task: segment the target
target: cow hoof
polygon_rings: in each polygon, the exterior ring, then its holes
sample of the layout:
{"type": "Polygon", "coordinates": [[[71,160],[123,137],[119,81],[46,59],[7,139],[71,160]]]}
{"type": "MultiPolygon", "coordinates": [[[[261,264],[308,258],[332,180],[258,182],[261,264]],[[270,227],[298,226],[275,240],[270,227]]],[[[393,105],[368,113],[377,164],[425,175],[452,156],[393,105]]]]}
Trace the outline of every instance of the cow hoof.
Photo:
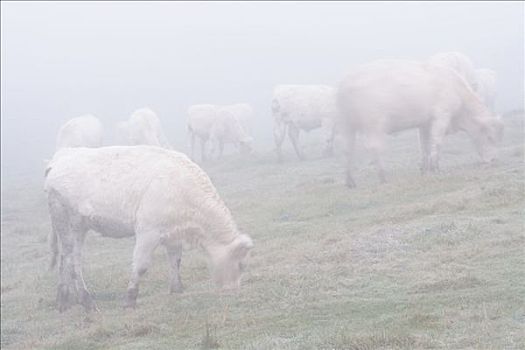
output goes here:
{"type": "Polygon", "coordinates": [[[73,304],[73,295],[70,290],[69,286],[65,285],[60,285],[58,289],[57,298],[57,303],[59,312],[63,312],[70,308],[73,304]]]}
{"type": "Polygon", "coordinates": [[[97,311],[98,313],[98,308],[92,296],[88,291],[84,290],[83,290],[79,292],[80,296],[80,302],[87,312],[92,311],[97,311]]]}
{"type": "Polygon", "coordinates": [[[91,302],[87,304],[83,304],[85,311],[89,313],[90,312],[100,312],[100,311],[97,305],[94,301],[91,301],[91,302]]]}
{"type": "Polygon", "coordinates": [[[136,307],[136,300],[132,300],[128,298],[125,301],[124,306],[122,306],[126,309],[135,309],[136,307]]]}
{"type": "Polygon", "coordinates": [[[92,306],[91,304],[91,309],[88,311],[94,311],[92,312],[100,313],[100,309],[98,308],[97,304],[93,302],[92,306]]]}
{"type": "Polygon", "coordinates": [[[172,294],[179,294],[183,293],[184,289],[181,283],[177,285],[171,285],[170,288],[169,293],[172,294]]]}
{"type": "Polygon", "coordinates": [[[349,188],[356,188],[356,184],[354,180],[352,179],[354,178],[348,177],[346,179],[346,186],[349,188]]]}
{"type": "Polygon", "coordinates": [[[136,288],[130,288],[132,289],[128,289],[125,301],[124,308],[135,308],[136,306],[136,301],[138,294],[138,289],[136,288]]]}
{"type": "Polygon", "coordinates": [[[58,304],[58,311],[61,313],[67,310],[71,307],[71,304],[67,302],[59,301],[58,304]]]}
{"type": "Polygon", "coordinates": [[[322,155],[324,158],[328,158],[333,156],[333,151],[331,150],[327,150],[323,151],[322,155]]]}

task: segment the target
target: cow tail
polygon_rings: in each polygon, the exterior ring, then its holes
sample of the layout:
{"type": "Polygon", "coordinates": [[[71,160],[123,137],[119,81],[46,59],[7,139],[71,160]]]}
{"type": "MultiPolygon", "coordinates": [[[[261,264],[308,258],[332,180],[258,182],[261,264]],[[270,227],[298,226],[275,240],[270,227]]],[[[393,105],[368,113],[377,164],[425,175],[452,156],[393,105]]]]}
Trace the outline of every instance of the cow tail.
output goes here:
{"type": "Polygon", "coordinates": [[[49,238],[49,242],[51,254],[51,260],[49,266],[49,270],[51,271],[55,268],[57,261],[59,251],[58,248],[58,238],[56,233],[52,230],[50,235],[49,238]]]}

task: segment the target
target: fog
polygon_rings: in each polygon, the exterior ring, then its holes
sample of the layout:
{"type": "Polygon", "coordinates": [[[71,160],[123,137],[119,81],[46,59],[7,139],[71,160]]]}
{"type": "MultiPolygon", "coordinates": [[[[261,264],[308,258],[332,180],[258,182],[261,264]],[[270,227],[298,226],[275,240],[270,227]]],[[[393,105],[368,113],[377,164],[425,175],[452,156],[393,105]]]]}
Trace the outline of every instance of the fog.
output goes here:
{"type": "Polygon", "coordinates": [[[525,196],[524,2],[101,2],[1,2],[1,319],[0,348],[164,349],[512,349],[525,342],[523,297],[525,284],[523,244],[525,196]],[[201,137],[209,129],[209,152],[196,149],[194,163],[178,153],[154,147],[66,149],[52,160],[60,127],[70,119],[90,113],[98,118],[80,118],[82,134],[62,132],[59,147],[100,146],[100,129],[104,129],[103,145],[115,145],[119,129],[122,143],[154,144],[189,153],[189,132],[201,137]],[[456,73],[443,67],[395,62],[357,67],[378,59],[426,60],[440,52],[460,66],[456,73]],[[489,68],[483,81],[461,54],[449,54],[456,51],[469,56],[476,68],[489,68]],[[492,105],[494,74],[498,74],[496,104],[492,105]],[[200,106],[189,109],[194,104],[231,105],[226,107],[200,106]],[[333,87],[339,87],[336,107],[333,87]],[[255,115],[248,136],[252,108],[255,115]],[[303,129],[320,126],[309,134],[303,129]]]}
{"type": "Polygon", "coordinates": [[[438,51],[461,51],[472,58],[476,66],[494,69],[498,74],[497,111],[502,112],[523,107],[523,73],[523,3],[482,2],[476,3],[420,3],[264,2],[248,3],[226,2],[203,3],[189,2],[55,2],[16,3],[2,1],[2,9],[2,83],[2,172],[4,177],[32,174],[43,177],[43,161],[54,153],[56,131],[67,119],[87,113],[95,114],[103,122],[109,144],[116,121],[127,119],[135,109],[148,106],[159,114],[167,136],[176,149],[187,151],[186,108],[194,103],[226,103],[246,102],[252,104],[256,112],[255,133],[256,147],[261,151],[270,151],[272,146],[272,124],[270,105],[272,86],[282,83],[313,83],[336,84],[352,66],[380,58],[424,59],[438,51]]]}

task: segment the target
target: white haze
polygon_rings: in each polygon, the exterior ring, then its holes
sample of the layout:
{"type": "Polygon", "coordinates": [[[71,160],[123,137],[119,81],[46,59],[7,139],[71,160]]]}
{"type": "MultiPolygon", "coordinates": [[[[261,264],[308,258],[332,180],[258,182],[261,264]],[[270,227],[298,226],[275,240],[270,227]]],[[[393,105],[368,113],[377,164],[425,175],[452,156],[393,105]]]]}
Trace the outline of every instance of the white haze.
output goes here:
{"type": "Polygon", "coordinates": [[[523,3],[487,2],[439,3],[347,2],[262,2],[250,3],[228,2],[49,2],[2,2],[2,67],[2,173],[8,177],[30,174],[43,177],[43,159],[52,156],[57,130],[67,119],[90,112],[102,120],[110,143],[115,122],[128,118],[133,110],[147,105],[158,113],[170,142],[183,151],[187,150],[185,110],[193,103],[225,103],[248,102],[254,106],[257,116],[255,130],[256,148],[268,152],[273,147],[270,105],[272,86],[282,83],[313,83],[336,84],[348,70],[357,64],[380,58],[402,58],[423,59],[438,51],[461,51],[470,56],[477,67],[487,67],[497,71],[499,80],[498,111],[522,108],[524,100],[523,3]]]}

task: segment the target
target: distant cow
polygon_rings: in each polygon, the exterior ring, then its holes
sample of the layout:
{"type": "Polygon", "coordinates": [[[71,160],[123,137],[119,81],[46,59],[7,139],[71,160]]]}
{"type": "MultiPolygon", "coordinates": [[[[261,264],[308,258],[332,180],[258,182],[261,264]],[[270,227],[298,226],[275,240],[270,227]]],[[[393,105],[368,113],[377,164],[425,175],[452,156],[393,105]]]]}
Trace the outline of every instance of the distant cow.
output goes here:
{"type": "Polygon", "coordinates": [[[195,160],[195,142],[197,138],[200,140],[201,150],[201,158],[204,162],[210,154],[221,158],[225,144],[232,144],[243,154],[251,152],[251,146],[253,139],[249,133],[249,126],[253,117],[253,109],[247,104],[219,105],[205,104],[190,106],[188,110],[188,132],[190,137],[191,147],[191,157],[195,160]],[[211,145],[211,149],[208,153],[207,146],[209,142],[211,145]]]}
{"type": "Polygon", "coordinates": [[[102,145],[103,127],[99,119],[92,115],[88,115],[72,118],[59,129],[56,142],[56,149],[58,150],[62,148],[73,147],[99,147],[102,145]]]}
{"type": "Polygon", "coordinates": [[[333,152],[334,127],[338,112],[335,99],[335,94],[336,90],[332,87],[323,85],[279,85],[274,88],[272,103],[272,112],[274,120],[274,137],[277,153],[280,161],[282,158],[282,144],[285,138],[287,132],[296,153],[299,159],[305,158],[299,144],[299,135],[301,130],[305,131],[309,131],[313,129],[322,128],[323,138],[323,155],[329,155],[333,152]]]}
{"type": "Polygon", "coordinates": [[[59,284],[57,298],[59,311],[69,308],[77,293],[80,301],[88,310],[95,305],[83,279],[82,264],[82,245],[89,229],[114,238],[135,236],[132,270],[127,292],[126,306],[135,307],[140,279],[151,265],[153,251],[161,244],[166,248],[171,268],[170,292],[178,292],[182,290],[179,272],[182,241],[202,247],[209,259],[213,277],[218,286],[226,288],[239,287],[243,263],[253,244],[249,236],[240,233],[229,210],[221,199],[206,173],[182,153],[153,146],[115,146],[94,149],[86,148],[69,148],[58,151],[49,164],[45,184],[55,242],[60,242],[60,248],[53,246],[53,255],[60,254],[59,284]]]}
{"type": "Polygon", "coordinates": [[[238,103],[236,104],[232,104],[224,106],[229,112],[233,114],[240,123],[244,130],[250,135],[252,130],[251,130],[254,117],[254,113],[253,108],[249,104],[245,103],[238,103]]]}
{"type": "Polygon", "coordinates": [[[491,161],[495,156],[495,143],[501,138],[503,126],[500,120],[491,113],[467,84],[464,79],[452,70],[442,66],[402,60],[381,60],[364,65],[345,77],[338,90],[338,104],[341,111],[342,122],[347,139],[347,185],[351,187],[355,186],[351,171],[354,144],[357,132],[363,137],[367,148],[371,151],[382,181],[386,181],[381,158],[385,143],[386,135],[398,131],[415,128],[419,129],[420,140],[423,158],[422,172],[438,170],[439,151],[445,134],[459,130],[465,131],[472,139],[483,161],[491,161]]]}
{"type": "Polygon", "coordinates": [[[490,110],[494,111],[495,106],[495,102],[497,90],[497,76],[496,72],[490,69],[477,69],[476,72],[477,83],[477,87],[476,92],[481,99],[490,110]]]}
{"type": "Polygon", "coordinates": [[[465,79],[469,86],[475,91],[477,90],[478,79],[474,64],[470,58],[466,55],[462,53],[458,52],[443,52],[432,55],[429,59],[428,63],[436,65],[440,65],[451,69],[457,73],[460,76],[465,79]]]}
{"type": "Polygon", "coordinates": [[[135,111],[128,120],[117,124],[117,133],[118,143],[125,145],[152,145],[167,148],[171,148],[163,131],[160,120],[154,111],[148,108],[143,108],[135,111]]]}

